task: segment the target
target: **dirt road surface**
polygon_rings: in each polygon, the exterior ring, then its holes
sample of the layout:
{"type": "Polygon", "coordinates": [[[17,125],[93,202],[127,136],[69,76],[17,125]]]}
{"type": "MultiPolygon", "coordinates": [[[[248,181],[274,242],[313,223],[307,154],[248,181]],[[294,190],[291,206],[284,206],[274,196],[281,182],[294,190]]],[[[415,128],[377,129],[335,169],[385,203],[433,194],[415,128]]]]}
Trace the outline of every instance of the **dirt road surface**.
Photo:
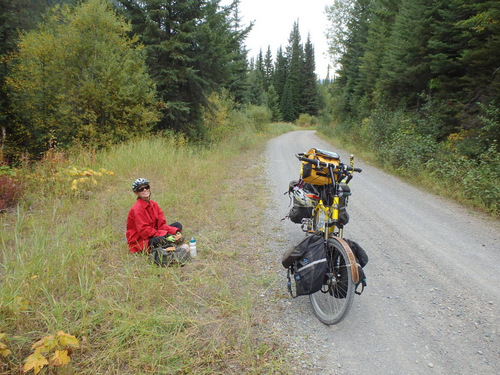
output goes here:
{"type": "Polygon", "coordinates": [[[329,374],[348,375],[371,374],[437,375],[468,374],[495,375],[500,373],[500,223],[403,182],[358,160],[356,165],[364,170],[350,182],[352,193],[348,207],[350,222],[344,230],[345,237],[356,241],[367,250],[370,259],[365,269],[369,284],[362,296],[356,296],[352,309],[343,321],[333,326],[325,326],[315,318],[308,297],[290,298],[286,290],[286,271],[280,267],[281,254],[305,236],[298,225],[280,219],[289,211],[289,198],[284,194],[290,180],[297,179],[301,163],[293,156],[312,147],[338,152],[346,163],[349,159],[348,151],[336,149],[316,136],[314,131],[295,131],[269,141],[266,152],[266,168],[272,196],[264,225],[269,235],[275,239],[271,249],[276,261],[272,268],[283,281],[274,296],[267,301],[274,329],[297,355],[296,374],[329,374]]]}

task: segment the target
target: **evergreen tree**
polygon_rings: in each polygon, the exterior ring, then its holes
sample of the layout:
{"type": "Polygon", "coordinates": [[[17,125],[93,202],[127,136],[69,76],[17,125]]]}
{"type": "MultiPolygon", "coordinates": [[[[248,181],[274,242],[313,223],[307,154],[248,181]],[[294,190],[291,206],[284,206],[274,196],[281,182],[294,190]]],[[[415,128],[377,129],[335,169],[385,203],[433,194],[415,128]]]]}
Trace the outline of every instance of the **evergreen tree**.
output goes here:
{"type": "MultiPolygon", "coordinates": [[[[271,50],[269,45],[264,60],[264,87],[266,91],[267,92],[272,84],[273,75],[274,73],[273,60],[271,50]]],[[[275,89],[274,92],[276,93],[275,89]]]]}
{"type": "Polygon", "coordinates": [[[314,48],[310,39],[310,35],[309,34],[304,49],[304,53],[303,76],[301,94],[301,109],[302,113],[306,113],[315,116],[318,114],[319,106],[318,100],[319,100],[318,96],[317,77],[315,73],[315,65],[314,48]]]}
{"type": "Polygon", "coordinates": [[[248,89],[247,72],[248,72],[247,57],[248,52],[243,43],[244,40],[252,28],[253,27],[253,23],[246,27],[242,27],[242,20],[239,14],[239,10],[240,0],[234,0],[224,11],[229,11],[230,13],[229,19],[232,33],[234,37],[231,40],[231,45],[230,50],[234,52],[233,60],[230,64],[230,76],[228,77],[228,81],[224,86],[231,94],[234,99],[237,103],[243,103],[245,102],[248,89]]]}
{"type": "Polygon", "coordinates": [[[302,48],[298,22],[295,22],[289,37],[289,44],[287,47],[287,58],[289,66],[289,71],[286,80],[285,85],[281,99],[280,108],[282,114],[285,121],[293,122],[297,119],[301,109],[300,105],[301,101],[301,84],[303,80],[303,50],[302,48]]]}
{"type": "Polygon", "coordinates": [[[264,60],[262,50],[261,48],[257,57],[255,65],[255,69],[261,72],[262,73],[264,73],[264,60]]]}
{"type": "Polygon", "coordinates": [[[254,69],[249,72],[248,78],[249,86],[248,99],[249,103],[256,105],[264,105],[266,101],[264,87],[264,79],[263,72],[258,69],[254,69]]]}
{"type": "Polygon", "coordinates": [[[458,60],[465,74],[461,78],[463,90],[469,103],[479,101],[485,104],[493,102],[499,105],[500,99],[500,2],[483,0],[471,2],[464,1],[461,10],[467,14],[467,18],[457,23],[456,27],[461,33],[465,46],[458,60]]]}
{"type": "Polygon", "coordinates": [[[364,110],[369,113],[378,103],[375,101],[378,96],[375,90],[381,74],[382,68],[382,62],[390,46],[389,39],[400,2],[400,0],[379,0],[373,3],[372,11],[372,15],[366,40],[365,52],[361,58],[360,67],[360,78],[366,100],[366,104],[364,110]]]}
{"type": "Polygon", "coordinates": [[[289,68],[288,60],[283,53],[282,47],[280,46],[277,52],[277,55],[273,77],[273,85],[279,98],[280,103],[282,98],[287,76],[288,76],[289,68]]]}
{"type": "MultiPolygon", "coordinates": [[[[479,115],[483,110],[479,104],[500,103],[500,78],[497,70],[500,57],[500,26],[500,3],[488,1],[477,1],[472,4],[464,0],[443,1],[435,0],[428,17],[432,18],[432,36],[429,41],[431,78],[429,84],[433,108],[439,108],[438,112],[442,127],[433,130],[439,139],[443,139],[451,133],[465,128],[470,137],[478,139],[483,130],[483,123],[479,115]]],[[[477,154],[487,150],[489,142],[474,142],[477,154]]],[[[489,135],[490,140],[499,138],[489,135]]]]}
{"type": "Polygon", "coordinates": [[[338,104],[340,111],[349,114],[356,110],[360,99],[363,95],[364,91],[360,69],[361,61],[365,51],[366,41],[368,33],[368,21],[370,18],[370,0],[356,0],[351,11],[351,17],[347,25],[348,29],[344,43],[344,47],[345,51],[340,60],[341,67],[338,72],[339,77],[335,83],[335,88],[339,90],[340,94],[340,100],[338,104]]]}
{"type": "Polygon", "coordinates": [[[279,98],[273,85],[270,85],[268,89],[266,97],[267,99],[267,107],[270,109],[271,113],[271,120],[275,122],[281,121],[282,120],[282,116],[279,107],[279,98]]]}
{"type": "Polygon", "coordinates": [[[279,106],[279,110],[282,115],[283,119],[288,122],[294,122],[297,118],[297,114],[296,107],[294,102],[293,93],[293,89],[291,83],[291,81],[287,79],[283,92],[279,106]]]}
{"type": "Polygon", "coordinates": [[[430,36],[430,20],[423,16],[426,12],[426,8],[431,0],[402,0],[388,43],[391,47],[387,52],[382,63],[382,71],[380,83],[382,90],[387,94],[387,99],[395,105],[404,104],[414,108],[419,107],[420,94],[427,90],[430,74],[428,58],[429,54],[428,43],[430,36]]]}
{"type": "Polygon", "coordinates": [[[239,91],[244,84],[243,75],[246,69],[241,62],[245,52],[241,47],[244,38],[250,29],[239,30],[237,24],[237,0],[228,7],[219,7],[219,1],[189,0],[152,0],[138,1],[126,0],[120,2],[131,19],[134,31],[146,47],[149,69],[155,81],[163,104],[163,117],[157,125],[157,129],[172,129],[198,138],[203,132],[201,125],[202,108],[207,104],[207,98],[210,92],[225,87],[234,92],[239,91]],[[232,18],[231,11],[236,15],[232,18]]]}

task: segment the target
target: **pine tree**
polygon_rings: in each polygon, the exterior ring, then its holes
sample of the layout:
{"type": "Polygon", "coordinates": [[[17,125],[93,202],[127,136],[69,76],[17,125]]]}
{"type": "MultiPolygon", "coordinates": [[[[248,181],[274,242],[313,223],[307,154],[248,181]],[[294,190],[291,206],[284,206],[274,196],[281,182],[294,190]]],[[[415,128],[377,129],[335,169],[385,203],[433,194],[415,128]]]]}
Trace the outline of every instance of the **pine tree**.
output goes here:
{"type": "MultiPolygon", "coordinates": [[[[274,73],[273,60],[270,46],[268,46],[264,61],[264,87],[266,91],[267,92],[272,84],[273,75],[274,73]]],[[[274,92],[276,93],[275,89],[274,92]]]]}
{"type": "Polygon", "coordinates": [[[427,91],[430,74],[428,59],[429,52],[428,43],[430,36],[430,20],[424,16],[426,7],[430,0],[402,0],[388,43],[391,47],[387,52],[382,63],[382,71],[380,83],[382,90],[386,93],[387,97],[394,105],[404,104],[417,109],[420,105],[420,94],[427,91]]]}
{"type": "Polygon", "coordinates": [[[163,104],[163,117],[157,125],[157,130],[170,129],[183,132],[193,137],[200,137],[202,133],[201,124],[202,109],[207,103],[207,97],[213,91],[225,87],[243,97],[239,91],[244,84],[243,76],[247,73],[242,59],[246,52],[241,48],[242,42],[250,28],[239,30],[236,19],[238,0],[228,7],[219,7],[219,1],[189,0],[156,0],[134,1],[119,1],[131,19],[135,32],[146,47],[149,69],[155,81],[163,104]],[[233,10],[236,15],[230,15],[233,10]]]}
{"type": "Polygon", "coordinates": [[[234,52],[233,60],[230,64],[230,74],[228,78],[228,81],[224,86],[231,94],[234,99],[237,103],[243,103],[246,101],[248,89],[248,82],[247,77],[248,69],[247,56],[248,52],[243,43],[244,40],[253,27],[253,23],[246,27],[242,27],[242,20],[239,13],[240,0],[234,0],[231,5],[224,9],[224,12],[229,11],[229,15],[230,29],[233,35],[230,50],[234,52]]]}
{"type": "Polygon", "coordinates": [[[309,34],[304,49],[303,77],[301,93],[301,112],[314,116],[318,114],[319,107],[318,96],[317,77],[315,73],[315,65],[314,48],[310,39],[310,35],[309,34]]]}
{"type": "Polygon", "coordinates": [[[350,114],[356,110],[360,100],[364,93],[360,69],[361,61],[365,51],[366,41],[368,33],[368,21],[370,18],[370,0],[356,0],[351,11],[351,17],[347,25],[348,29],[344,42],[344,47],[345,51],[340,60],[341,67],[338,72],[339,78],[335,81],[335,86],[341,94],[337,95],[340,99],[337,109],[346,114],[350,114]]]}
{"type": "Polygon", "coordinates": [[[360,69],[360,80],[366,101],[366,107],[362,109],[368,113],[379,104],[376,99],[379,95],[375,90],[380,79],[382,67],[382,62],[390,47],[389,43],[389,39],[394,24],[394,20],[398,11],[400,0],[379,0],[373,3],[372,13],[366,43],[365,52],[361,58],[360,69]]]}
{"type": "Polygon", "coordinates": [[[274,86],[280,102],[282,98],[285,85],[289,70],[289,66],[287,58],[284,56],[283,51],[281,45],[277,52],[277,56],[275,64],[274,72],[273,77],[273,86],[274,86]]]}
{"type": "Polygon", "coordinates": [[[289,37],[289,44],[287,47],[287,58],[289,66],[289,71],[287,76],[283,93],[281,98],[280,109],[285,121],[293,122],[297,119],[301,109],[300,105],[301,101],[301,83],[303,79],[303,48],[302,48],[298,22],[295,22],[289,37]]]}
{"type": "Polygon", "coordinates": [[[267,107],[270,109],[271,113],[271,120],[275,122],[281,121],[282,119],[282,115],[279,108],[279,98],[273,85],[270,85],[267,92],[266,96],[267,100],[267,107]]]}
{"type": "Polygon", "coordinates": [[[264,79],[263,72],[258,69],[254,69],[249,72],[248,77],[249,86],[248,95],[248,99],[249,103],[260,106],[265,104],[266,100],[265,96],[264,83],[264,79]]]}

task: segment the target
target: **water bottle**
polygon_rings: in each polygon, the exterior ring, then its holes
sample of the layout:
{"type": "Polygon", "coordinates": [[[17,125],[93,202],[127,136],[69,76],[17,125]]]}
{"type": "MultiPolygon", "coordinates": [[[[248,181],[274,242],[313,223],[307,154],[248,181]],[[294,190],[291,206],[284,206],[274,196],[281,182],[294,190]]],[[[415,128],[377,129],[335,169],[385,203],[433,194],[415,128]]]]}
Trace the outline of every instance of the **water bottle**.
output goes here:
{"type": "Polygon", "coordinates": [[[191,237],[191,239],[189,243],[190,253],[193,257],[197,255],[196,244],[196,239],[193,237],[191,237]]]}

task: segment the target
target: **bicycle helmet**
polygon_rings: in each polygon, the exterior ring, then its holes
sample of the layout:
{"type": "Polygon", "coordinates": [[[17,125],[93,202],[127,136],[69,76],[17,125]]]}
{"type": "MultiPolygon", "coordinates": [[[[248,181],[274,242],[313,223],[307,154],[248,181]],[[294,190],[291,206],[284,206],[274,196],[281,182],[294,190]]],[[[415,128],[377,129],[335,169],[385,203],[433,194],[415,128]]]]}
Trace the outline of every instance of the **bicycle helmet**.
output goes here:
{"type": "Polygon", "coordinates": [[[313,207],[316,205],[316,201],[320,198],[314,194],[307,192],[302,189],[297,189],[292,192],[294,200],[299,206],[308,207],[313,207]]]}
{"type": "Polygon", "coordinates": [[[147,179],[143,178],[139,178],[135,180],[132,185],[132,189],[134,192],[140,187],[144,185],[149,185],[149,181],[147,179]]]}

